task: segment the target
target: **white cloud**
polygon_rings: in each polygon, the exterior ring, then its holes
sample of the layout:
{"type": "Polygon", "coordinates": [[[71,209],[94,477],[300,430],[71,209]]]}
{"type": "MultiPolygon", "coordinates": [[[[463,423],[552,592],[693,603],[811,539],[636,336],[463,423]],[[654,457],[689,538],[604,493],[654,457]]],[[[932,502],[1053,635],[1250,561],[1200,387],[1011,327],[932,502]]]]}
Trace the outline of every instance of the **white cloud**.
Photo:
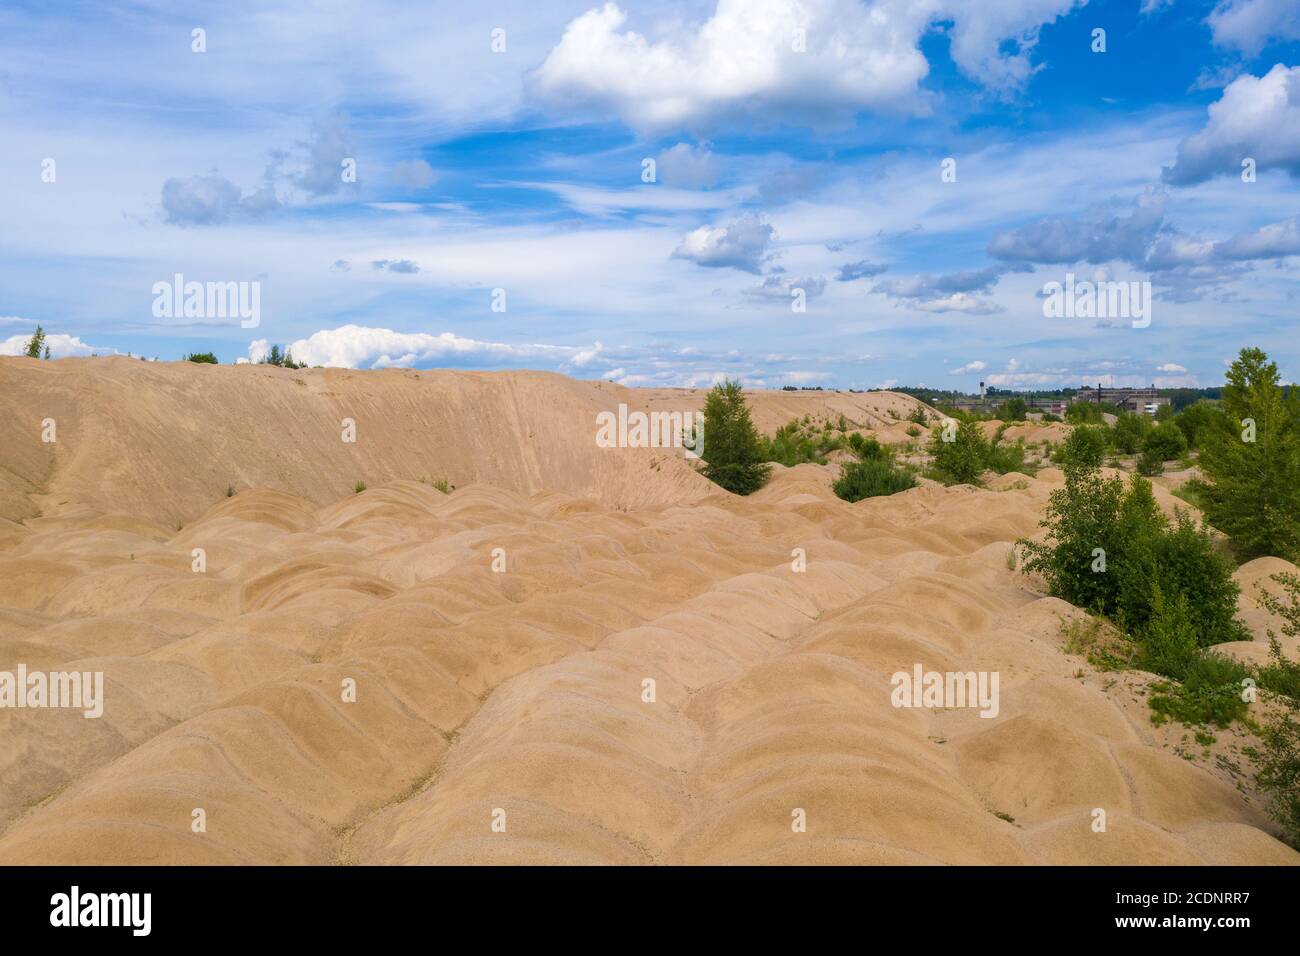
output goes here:
{"type": "Polygon", "coordinates": [[[551,104],[618,116],[639,130],[700,129],[742,118],[760,121],[790,120],[802,126],[844,122],[864,108],[921,110],[916,88],[929,66],[915,45],[924,20],[901,4],[879,3],[869,8],[852,0],[719,0],[714,15],[701,25],[686,24],[657,41],[625,27],[627,14],[612,2],[576,17],[534,76],[538,93],[551,104]],[[805,30],[806,52],[796,52],[794,39],[796,30],[805,30]]]}
{"type": "MultiPolygon", "coordinates": [[[[82,357],[95,354],[108,355],[120,354],[114,348],[97,347],[84,342],[79,337],[62,334],[46,333],[45,342],[50,351],[51,358],[82,357]]],[[[15,356],[24,354],[31,338],[31,334],[19,334],[0,341],[0,355],[15,356]]]]}
{"type": "MultiPolygon", "coordinates": [[[[410,366],[423,362],[481,358],[499,361],[526,359],[543,359],[556,365],[585,355],[588,362],[595,352],[576,347],[541,344],[515,345],[482,341],[458,336],[449,332],[438,334],[397,332],[389,329],[351,325],[319,331],[306,338],[295,341],[287,347],[296,361],[315,366],[352,368],[410,366]]],[[[267,339],[258,339],[249,344],[249,361],[260,362],[269,354],[270,346],[267,339]]]]}
{"type": "Polygon", "coordinates": [[[1245,74],[1228,84],[1219,100],[1209,106],[1206,127],[1179,143],[1175,164],[1162,170],[1163,181],[1175,185],[1192,185],[1220,175],[1241,175],[1243,159],[1253,159],[1259,171],[1280,169],[1300,178],[1300,67],[1287,67],[1279,63],[1261,78],[1245,74]]]}
{"type": "Polygon", "coordinates": [[[949,370],[949,374],[955,376],[983,371],[988,366],[985,362],[976,360],[960,367],[949,370]]]}
{"type": "Polygon", "coordinates": [[[1293,0],[1220,0],[1207,19],[1215,44],[1236,48],[1248,56],[1255,56],[1270,39],[1300,39],[1300,6],[1293,0]]]}
{"type": "Polygon", "coordinates": [[[704,23],[673,22],[653,38],[627,27],[628,16],[615,2],[591,9],[569,23],[561,39],[532,77],[535,91],[546,103],[560,108],[613,116],[646,133],[683,129],[697,131],[735,123],[786,123],[803,127],[842,125],[864,110],[928,114],[929,102],[918,86],[930,68],[919,48],[921,37],[935,24],[948,25],[951,55],[964,74],[1001,93],[1018,92],[1037,68],[1030,62],[1040,27],[1087,0],[1002,0],[995,4],[972,4],[967,0],[721,0],[704,23]]]}
{"type": "Polygon", "coordinates": [[[752,214],[747,214],[726,225],[702,226],[687,234],[672,255],[708,267],[730,267],[757,274],[768,257],[767,250],[774,233],[773,227],[752,214]]]}
{"type": "Polygon", "coordinates": [[[1187,373],[1188,369],[1183,366],[1173,363],[1166,363],[1157,367],[1157,371],[1169,373],[1187,373]]]}

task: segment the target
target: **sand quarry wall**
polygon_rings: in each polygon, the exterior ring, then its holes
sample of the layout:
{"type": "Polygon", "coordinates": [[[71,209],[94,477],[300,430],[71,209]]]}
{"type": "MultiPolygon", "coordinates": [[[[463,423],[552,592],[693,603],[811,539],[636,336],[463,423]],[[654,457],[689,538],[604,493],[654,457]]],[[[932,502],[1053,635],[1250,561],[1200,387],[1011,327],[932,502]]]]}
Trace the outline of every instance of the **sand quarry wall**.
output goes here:
{"type": "MultiPolygon", "coordinates": [[[[525,494],[557,490],[619,509],[698,501],[713,490],[676,451],[597,447],[597,413],[626,404],[631,410],[690,411],[702,408],[706,389],[637,390],[537,371],[477,372],[396,369],[364,371],[144,362],[120,357],[39,361],[0,357],[0,448],[0,517],[17,521],[77,504],[175,525],[195,519],[230,489],[271,488],[323,505],[351,492],[356,482],[446,479],[460,488],[478,481],[525,494]],[[342,441],[344,418],[356,422],[356,442],[342,441]],[[42,442],[44,420],[54,420],[56,442],[42,442]]],[[[905,395],[760,391],[750,394],[755,422],[766,433],[803,414],[836,419],[842,413],[856,427],[894,424],[917,404],[905,395]]]]}

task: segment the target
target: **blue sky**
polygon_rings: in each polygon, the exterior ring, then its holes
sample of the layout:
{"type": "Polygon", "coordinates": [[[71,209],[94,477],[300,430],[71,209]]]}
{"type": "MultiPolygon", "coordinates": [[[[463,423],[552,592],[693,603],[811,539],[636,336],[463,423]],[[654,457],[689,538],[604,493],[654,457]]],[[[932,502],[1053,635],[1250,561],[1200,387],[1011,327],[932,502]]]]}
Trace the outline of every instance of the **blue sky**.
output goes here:
{"type": "Polygon", "coordinates": [[[1242,345],[1263,346],[1290,376],[1300,375],[1296,314],[1300,299],[1300,5],[1293,0],[701,0],[690,2],[277,3],[59,5],[8,2],[0,11],[0,352],[15,352],[39,322],[58,356],[118,352],[168,359],[212,349],[224,363],[258,358],[274,342],[314,365],[544,369],[638,385],[706,385],[725,376],[760,386],[1049,387],[1086,383],[1214,385],[1242,345]],[[1151,322],[1045,316],[1042,289],[1067,278],[1152,284],[1151,322]],[[157,315],[155,283],[257,283],[261,304],[256,328],[224,316],[157,315]]]}

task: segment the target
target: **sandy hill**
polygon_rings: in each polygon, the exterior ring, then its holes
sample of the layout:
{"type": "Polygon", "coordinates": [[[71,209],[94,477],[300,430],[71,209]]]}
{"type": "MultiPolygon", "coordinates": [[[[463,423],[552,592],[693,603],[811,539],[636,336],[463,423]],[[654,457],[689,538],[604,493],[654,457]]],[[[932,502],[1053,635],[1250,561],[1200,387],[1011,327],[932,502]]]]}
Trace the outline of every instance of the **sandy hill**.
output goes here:
{"type": "Polygon", "coordinates": [[[1222,732],[1213,754],[1182,750],[1183,728],[1149,724],[1144,674],[1099,674],[1065,651],[1060,622],[1078,611],[1033,592],[1007,562],[1012,540],[1033,532],[1060,472],[1001,477],[986,489],[929,487],[850,505],[833,496],[827,467],[778,468],[770,485],[746,500],[719,492],[670,456],[618,451],[602,460],[565,433],[599,408],[633,393],[548,375],[216,369],[106,362],[0,364],[0,393],[21,420],[60,419],[57,449],[45,449],[7,422],[0,466],[20,501],[0,528],[0,667],[104,672],[105,714],[96,721],[67,710],[0,709],[0,863],[1299,863],[1300,855],[1278,842],[1239,764],[1244,731],[1222,732]],[[1000,713],[891,706],[891,673],[924,668],[999,672],[1000,713]],[[379,447],[338,449],[335,419],[351,411],[379,447]],[[413,479],[423,472],[457,481],[449,496],[413,479]],[[1095,808],[1106,810],[1106,832],[1092,830],[1095,808]],[[44,517],[22,514],[29,493],[44,517]],[[234,467],[240,493],[224,497],[234,467]]]}

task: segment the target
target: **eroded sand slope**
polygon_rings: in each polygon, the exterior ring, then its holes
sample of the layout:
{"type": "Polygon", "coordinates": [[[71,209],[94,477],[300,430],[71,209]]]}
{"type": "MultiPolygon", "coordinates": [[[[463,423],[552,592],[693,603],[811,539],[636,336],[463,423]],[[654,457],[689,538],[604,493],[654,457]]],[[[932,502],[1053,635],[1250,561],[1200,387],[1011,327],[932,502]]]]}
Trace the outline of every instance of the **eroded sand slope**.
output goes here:
{"type": "MultiPolygon", "coordinates": [[[[0,710],[0,863],[1297,863],[1300,856],[1277,841],[1245,777],[1174,753],[1183,730],[1150,726],[1140,675],[1096,675],[1063,650],[1059,620],[1071,607],[1033,593],[1006,560],[1011,541],[1033,531],[1059,472],[999,478],[989,489],[927,487],[850,506],[831,494],[829,468],[781,469],[762,492],[743,500],[700,485],[684,463],[607,450],[617,460],[573,468],[579,484],[609,475],[650,502],[636,507],[568,492],[471,484],[447,496],[416,480],[396,479],[327,500],[265,488],[211,496],[207,508],[177,531],[166,503],[125,514],[71,499],[62,458],[49,478],[65,497],[45,515],[8,523],[0,540],[0,668],[102,670],[107,676],[105,715],[96,721],[68,711],[0,710]],[[919,663],[931,670],[998,670],[1001,682],[1000,715],[892,707],[888,676],[919,663]],[[1094,809],[1106,810],[1106,833],[1093,832],[1094,809]],[[206,813],[206,833],[191,830],[194,809],[206,813]],[[206,572],[192,571],[194,548],[204,549],[206,572]],[[806,553],[806,572],[791,568],[794,548],[806,553]],[[794,811],[806,814],[807,832],[792,832],[794,811]]],[[[532,404],[589,414],[561,378],[542,376],[532,404]]],[[[505,449],[498,460],[521,462],[540,452],[505,449]]],[[[506,388],[468,378],[476,395],[506,388]]],[[[196,412],[200,431],[222,429],[196,412]]],[[[103,469],[130,471],[110,455],[103,469]]]]}

